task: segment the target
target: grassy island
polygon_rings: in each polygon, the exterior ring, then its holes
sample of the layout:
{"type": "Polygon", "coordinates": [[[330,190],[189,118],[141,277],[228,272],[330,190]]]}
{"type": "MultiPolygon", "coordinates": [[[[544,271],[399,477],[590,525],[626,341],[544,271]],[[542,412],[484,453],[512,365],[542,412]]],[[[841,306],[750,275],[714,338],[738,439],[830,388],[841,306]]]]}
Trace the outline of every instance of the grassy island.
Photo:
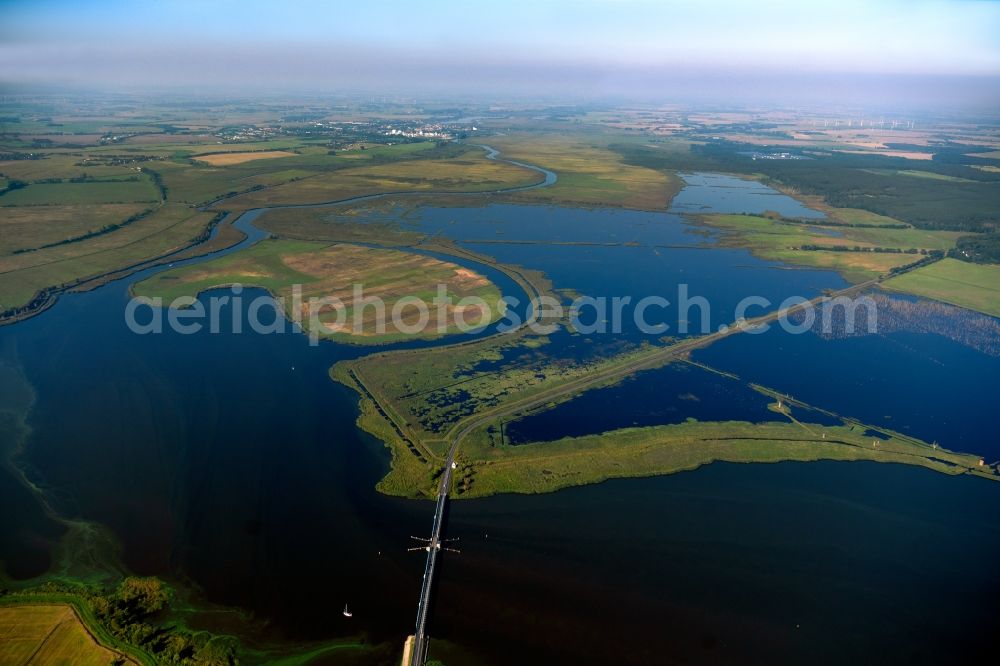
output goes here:
{"type": "Polygon", "coordinates": [[[453,491],[455,497],[477,497],[495,494],[547,492],[617,477],[649,476],[693,469],[713,461],[760,462],[832,460],[864,460],[918,465],[947,474],[973,474],[1000,481],[998,470],[973,454],[952,452],[911,437],[833,414],[754,384],[751,388],[776,401],[771,407],[775,420],[761,423],[688,421],[680,424],[624,429],[555,441],[510,445],[504,436],[505,423],[531,412],[549,409],[594,388],[612,385],[632,374],[686,358],[687,352],[702,343],[695,341],[637,347],[597,360],[579,362],[555,361],[535,352],[546,345],[546,339],[527,334],[509,336],[499,344],[488,339],[474,344],[378,354],[336,364],[331,371],[333,378],[357,390],[362,397],[358,426],[386,442],[393,455],[392,469],[378,486],[386,494],[431,498],[451,444],[459,440],[453,491]],[[793,407],[822,412],[840,421],[839,425],[823,426],[798,419],[793,407]]]}
{"type": "MultiPolygon", "coordinates": [[[[946,451],[895,433],[881,431],[874,437],[861,425],[824,426],[797,422],[705,422],[689,421],[682,424],[624,429],[593,435],[505,447],[490,446],[488,433],[484,430],[467,449],[459,465],[456,496],[476,497],[506,492],[530,493],[547,492],[570,486],[599,482],[611,478],[663,475],[693,469],[717,461],[748,463],[831,460],[850,461],[864,460],[918,465],[949,474],[980,473],[979,456],[946,451]]],[[[992,469],[986,468],[988,476],[993,476],[992,469]]]]}
{"type": "Polygon", "coordinates": [[[422,254],[342,243],[283,240],[265,240],[247,249],[207,262],[165,271],[135,285],[132,290],[136,295],[162,299],[164,306],[179,298],[190,298],[212,288],[237,284],[262,287],[281,299],[286,315],[308,330],[313,317],[324,325],[321,336],[365,344],[379,343],[406,338],[431,338],[457,330],[456,318],[471,324],[491,321],[500,315],[497,305],[501,297],[499,289],[483,275],[457,264],[422,254]],[[401,328],[419,326],[418,302],[424,305],[433,316],[423,329],[413,332],[395,329],[390,317],[394,310],[400,313],[401,328]],[[434,302],[440,285],[451,304],[444,306],[447,328],[443,333],[438,331],[434,302]],[[314,298],[334,298],[344,305],[342,321],[336,323],[334,310],[319,310],[314,298]],[[385,306],[364,305],[356,299],[356,286],[362,288],[362,298],[379,298],[385,306]],[[462,300],[480,299],[488,306],[485,310],[481,304],[462,305],[462,300]],[[299,297],[292,291],[300,287],[299,297]]]}

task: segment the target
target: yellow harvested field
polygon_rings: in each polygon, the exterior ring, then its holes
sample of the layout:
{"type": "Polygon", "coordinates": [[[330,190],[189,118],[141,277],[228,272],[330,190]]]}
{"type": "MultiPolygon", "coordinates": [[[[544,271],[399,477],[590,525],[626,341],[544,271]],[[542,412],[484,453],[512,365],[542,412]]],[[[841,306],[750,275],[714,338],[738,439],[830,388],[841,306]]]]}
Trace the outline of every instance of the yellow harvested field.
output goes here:
{"type": "Polygon", "coordinates": [[[914,160],[931,160],[933,157],[933,153],[912,151],[892,150],[838,150],[837,152],[852,154],[869,155],[877,155],[893,157],[897,157],[914,160]]]}
{"type": "Polygon", "coordinates": [[[230,152],[193,156],[196,161],[204,162],[214,166],[226,166],[264,159],[270,159],[294,156],[295,153],[284,151],[261,151],[257,152],[230,152]]]}
{"type": "Polygon", "coordinates": [[[115,662],[135,664],[128,656],[100,645],[84,625],[70,605],[17,605],[0,607],[0,664],[36,665],[49,664],[64,664],[104,666],[115,662]]]}

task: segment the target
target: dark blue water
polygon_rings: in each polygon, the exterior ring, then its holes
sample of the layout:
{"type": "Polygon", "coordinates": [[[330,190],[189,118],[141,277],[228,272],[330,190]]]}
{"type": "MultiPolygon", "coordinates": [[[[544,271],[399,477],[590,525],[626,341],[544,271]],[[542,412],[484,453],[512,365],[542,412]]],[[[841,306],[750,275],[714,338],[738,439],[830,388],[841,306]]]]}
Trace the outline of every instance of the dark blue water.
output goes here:
{"type": "MultiPolygon", "coordinates": [[[[23,460],[63,516],[84,518],[108,525],[121,541],[123,562],[135,573],[194,579],[213,601],[240,606],[275,620],[277,635],[318,638],[365,630],[376,640],[410,622],[409,594],[418,567],[407,577],[404,550],[407,532],[424,526],[419,505],[390,518],[404,531],[396,534],[380,529],[380,513],[396,503],[372,492],[373,484],[388,467],[382,446],[354,429],[356,395],[328,380],[327,369],[335,360],[361,353],[359,348],[326,344],[311,348],[305,335],[227,335],[228,310],[221,333],[134,335],[124,326],[121,289],[105,289],[61,300],[56,309],[0,332],[0,336],[16,338],[18,358],[39,396],[29,419],[33,431],[23,460]],[[351,603],[360,621],[343,627],[287,591],[315,589],[351,603]]],[[[257,290],[245,290],[247,301],[257,290]]]]}
{"type": "MultiPolygon", "coordinates": [[[[502,262],[543,268],[557,288],[570,289],[572,295],[630,299],[616,329],[610,301],[604,311],[584,306],[579,319],[587,331],[612,332],[634,341],[712,332],[736,319],[738,303],[748,296],[760,297],[775,305],[792,296],[813,298],[825,289],[837,289],[848,285],[836,272],[804,269],[790,273],[786,265],[757,259],[747,250],[716,247],[715,233],[682,217],[676,202],[696,198],[705,212],[738,212],[759,213],[770,210],[791,216],[820,218],[824,216],[757,182],[713,174],[685,174],[688,185],[676,198],[671,213],[498,204],[463,207],[422,207],[405,213],[403,226],[423,233],[441,235],[502,262]],[[646,296],[667,299],[669,305],[650,304],[643,318],[651,329],[636,324],[636,304],[646,296]]],[[[370,220],[384,222],[382,213],[372,213],[370,220]]]]}
{"type": "Polygon", "coordinates": [[[640,373],[615,386],[589,391],[548,411],[541,411],[504,425],[505,440],[511,444],[553,440],[563,437],[596,434],[620,428],[681,423],[688,419],[704,421],[737,420],[757,423],[783,418],[766,408],[771,399],[749,388],[740,381],[683,363],[674,363],[663,368],[640,373]]]}
{"type": "Polygon", "coordinates": [[[990,460],[1000,459],[1000,440],[996,436],[995,398],[1000,359],[940,335],[903,332],[830,340],[810,332],[793,336],[776,327],[763,334],[734,336],[693,354],[694,359],[736,373],[744,379],[778,389],[804,401],[859,420],[939,443],[948,449],[978,453],[990,460]]]}
{"type": "MultiPolygon", "coordinates": [[[[747,250],[724,248],[696,250],[638,247],[555,246],[539,245],[523,246],[466,244],[473,250],[488,254],[502,261],[531,266],[543,265],[557,288],[568,288],[579,294],[610,299],[617,297],[631,299],[622,310],[620,335],[634,340],[654,339],[667,335],[680,337],[710,333],[735,320],[739,303],[750,296],[764,298],[775,307],[785,299],[794,296],[813,298],[829,288],[839,288],[847,285],[835,272],[814,270],[782,270],[776,264],[755,258],[747,250]],[[664,298],[668,305],[650,304],[643,320],[652,327],[668,326],[646,332],[637,325],[635,304],[648,297],[664,298]]],[[[582,308],[580,318],[586,332],[607,319],[606,331],[613,334],[613,305],[608,299],[606,308],[599,313],[589,304],[582,308]]],[[[684,221],[669,218],[664,225],[685,227],[684,221]]],[[[747,309],[748,316],[765,312],[758,306],[747,309]]]]}
{"type": "Polygon", "coordinates": [[[607,209],[571,209],[552,206],[533,206],[506,204],[490,204],[463,208],[423,207],[410,212],[404,218],[405,227],[424,233],[439,234],[468,241],[483,240],[498,243],[515,243],[519,241],[536,241],[574,243],[638,243],[645,246],[668,245],[699,246],[706,242],[706,231],[674,223],[679,218],[669,213],[607,209]]]}
{"type": "Polygon", "coordinates": [[[695,471],[659,478],[621,480],[540,496],[491,498],[452,505],[450,534],[462,536],[462,555],[445,555],[434,625],[442,637],[489,646],[490,660],[450,660],[446,663],[721,664],[992,664],[992,637],[1000,627],[995,609],[1000,587],[1000,489],[994,481],[944,476],[921,468],[871,463],[818,462],[763,465],[713,464],[695,471]]]}
{"type": "MultiPolygon", "coordinates": [[[[425,513],[419,503],[400,502],[374,493],[374,485],[388,469],[388,454],[381,444],[355,429],[357,394],[329,380],[328,369],[336,361],[372,352],[369,347],[323,342],[315,346],[288,324],[284,333],[257,335],[248,327],[250,302],[268,295],[261,289],[244,288],[237,304],[221,309],[220,330],[183,335],[166,326],[161,333],[140,336],[129,329],[124,316],[129,285],[161,269],[151,269],[90,292],[64,295],[53,309],[0,331],[1,361],[21,368],[37,395],[29,416],[30,436],[18,461],[60,516],[106,524],[121,542],[121,559],[131,572],[194,582],[212,602],[244,608],[275,623],[261,638],[322,639],[364,632],[371,640],[395,639],[410,622],[421,564],[406,554],[410,534],[424,531],[425,513]],[[325,610],[287,593],[289,589],[319,589],[352,605],[355,622],[332,624],[325,610]]],[[[22,578],[44,573],[64,526],[46,514],[36,497],[14,478],[5,474],[0,493],[17,512],[16,520],[4,523],[0,558],[8,574],[22,578]]],[[[492,279],[507,294],[525,296],[510,278],[489,266],[459,260],[492,279]]],[[[251,226],[255,211],[237,225],[251,235],[241,247],[266,236],[251,226]]],[[[198,297],[205,305],[215,295],[234,295],[230,290],[213,290],[198,297]]],[[[441,343],[416,341],[392,346],[405,349],[441,343]]],[[[6,439],[19,434],[0,429],[6,439]]],[[[260,316],[266,324],[275,311],[260,316]]]]}

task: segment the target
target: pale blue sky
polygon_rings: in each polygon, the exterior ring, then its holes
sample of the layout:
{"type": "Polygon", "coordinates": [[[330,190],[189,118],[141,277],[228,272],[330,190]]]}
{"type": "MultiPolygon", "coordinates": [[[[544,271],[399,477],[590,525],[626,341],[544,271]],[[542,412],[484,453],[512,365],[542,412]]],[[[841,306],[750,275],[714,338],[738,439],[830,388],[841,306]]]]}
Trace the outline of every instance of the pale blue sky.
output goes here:
{"type": "Polygon", "coordinates": [[[589,77],[669,75],[742,71],[820,75],[836,73],[1000,76],[1000,3],[981,0],[766,1],[656,0],[507,0],[503,2],[325,1],[182,0],[28,1],[0,0],[0,81],[192,84],[196,83],[336,85],[468,82],[502,84],[585,80],[589,77]]]}

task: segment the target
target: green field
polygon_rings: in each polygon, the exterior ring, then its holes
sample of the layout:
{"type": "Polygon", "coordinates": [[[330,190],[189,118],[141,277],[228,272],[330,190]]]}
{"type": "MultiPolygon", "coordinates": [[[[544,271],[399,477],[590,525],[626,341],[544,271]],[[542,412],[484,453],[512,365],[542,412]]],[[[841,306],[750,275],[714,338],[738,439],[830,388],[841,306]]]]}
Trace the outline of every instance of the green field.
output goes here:
{"type": "Polygon", "coordinates": [[[723,242],[728,245],[747,248],[762,258],[806,266],[836,270],[853,282],[861,282],[887,273],[890,269],[920,260],[924,253],[910,254],[908,250],[945,250],[951,248],[961,233],[948,231],[931,231],[912,228],[901,229],[829,226],[824,227],[821,222],[798,223],[752,215],[716,215],[697,216],[699,220],[710,226],[724,230],[723,242]],[[874,248],[903,250],[901,252],[873,252],[874,248]],[[848,246],[852,251],[835,251],[834,246],[848,246]],[[853,251],[856,246],[866,251],[853,251]],[[805,245],[817,249],[802,249],[805,245]]]}
{"type": "Polygon", "coordinates": [[[318,320],[334,331],[316,331],[318,335],[361,344],[377,344],[400,339],[437,337],[457,330],[456,318],[462,317],[470,323],[488,323],[502,314],[496,307],[501,295],[497,287],[480,274],[456,264],[421,254],[347,244],[284,240],[265,240],[248,249],[207,262],[163,272],[133,286],[136,295],[162,299],[165,306],[178,297],[191,297],[214,287],[238,284],[263,287],[284,301],[286,315],[312,331],[309,299],[336,298],[344,305],[344,319],[336,324],[334,312],[319,313],[318,320]],[[451,303],[442,309],[447,326],[438,330],[437,311],[432,304],[440,284],[451,303]],[[376,297],[384,301],[384,313],[373,307],[359,307],[353,292],[355,285],[362,286],[364,298],[376,297]],[[418,331],[420,321],[414,305],[417,301],[424,304],[432,315],[418,331]],[[489,308],[488,313],[473,305],[462,305],[462,299],[481,299],[489,308]],[[397,306],[403,320],[397,329],[391,316],[397,306]],[[300,288],[298,306],[293,293],[293,286],[300,288]],[[406,299],[414,303],[404,307],[406,299]]]}
{"type": "Polygon", "coordinates": [[[899,169],[867,169],[866,171],[879,175],[898,175],[951,182],[977,182],[972,180],[960,177],[926,171],[907,169],[903,170],[899,169]]]}
{"type": "Polygon", "coordinates": [[[158,192],[149,179],[145,178],[135,181],[104,181],[73,183],[69,182],[29,184],[27,187],[9,192],[0,197],[0,206],[28,206],[62,204],[95,204],[141,202],[155,202],[159,200],[158,192]]]}
{"type": "Polygon", "coordinates": [[[1000,317],[1000,265],[992,264],[974,264],[948,258],[889,280],[882,284],[885,288],[915,294],[1000,317]]]}
{"type": "Polygon", "coordinates": [[[102,275],[186,247],[203,234],[213,217],[212,213],[200,212],[184,206],[167,204],[142,220],[113,232],[75,243],[61,245],[38,251],[0,257],[0,312],[27,303],[41,289],[71,285],[91,276],[102,275]]]}
{"type": "Polygon", "coordinates": [[[46,152],[37,159],[0,161],[0,172],[7,178],[29,182],[38,180],[55,178],[62,179],[79,178],[85,175],[96,179],[130,177],[136,174],[134,167],[121,165],[109,166],[86,162],[87,155],[95,153],[100,149],[93,149],[74,153],[58,152],[46,152]]]}
{"type": "Polygon", "coordinates": [[[946,251],[954,247],[958,238],[966,234],[962,232],[929,230],[913,228],[901,229],[877,228],[851,228],[843,230],[843,238],[854,243],[871,245],[875,247],[907,249],[911,248],[946,251]]]}
{"type": "Polygon", "coordinates": [[[885,226],[901,224],[899,220],[861,209],[853,208],[835,208],[821,204],[817,205],[817,201],[821,201],[821,197],[799,197],[809,206],[820,210],[841,223],[855,225],[868,225],[885,226]]]}
{"type": "Polygon", "coordinates": [[[31,249],[77,237],[101,229],[109,224],[120,223],[146,209],[148,204],[134,203],[130,204],[65,205],[18,207],[5,208],[0,215],[0,256],[11,254],[19,250],[31,249]]]}

